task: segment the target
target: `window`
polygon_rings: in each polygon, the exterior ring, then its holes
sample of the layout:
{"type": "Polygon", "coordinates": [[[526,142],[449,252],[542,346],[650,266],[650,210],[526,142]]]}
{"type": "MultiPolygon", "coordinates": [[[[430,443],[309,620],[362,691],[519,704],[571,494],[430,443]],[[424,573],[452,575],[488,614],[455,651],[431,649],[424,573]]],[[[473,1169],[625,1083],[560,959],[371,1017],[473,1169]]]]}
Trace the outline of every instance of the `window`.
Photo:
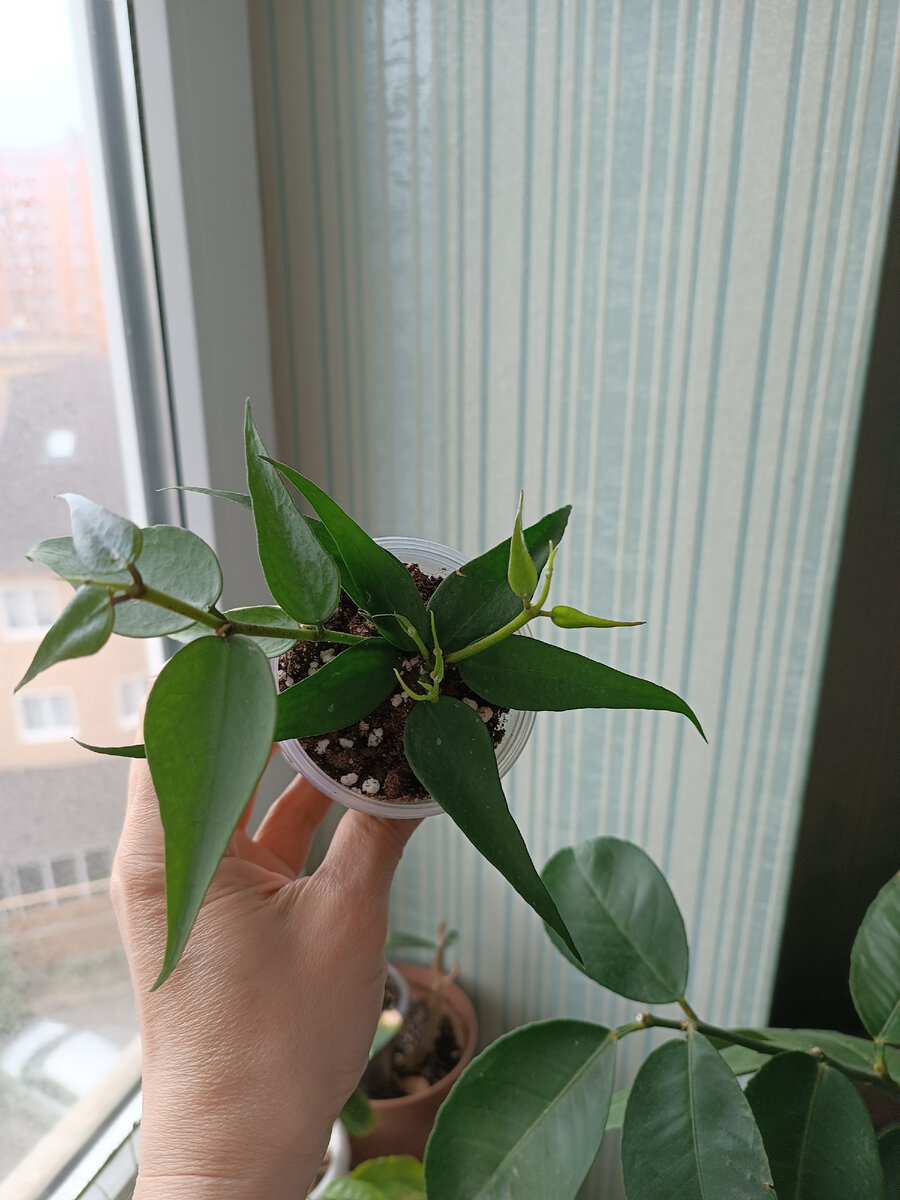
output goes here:
{"type": "Polygon", "coordinates": [[[147,679],[146,675],[142,675],[118,681],[116,686],[118,713],[118,722],[121,727],[131,729],[136,727],[140,712],[142,701],[147,689],[147,679]]]}
{"type": "Polygon", "coordinates": [[[23,740],[29,742],[48,742],[59,741],[77,736],[78,728],[74,698],[69,691],[43,692],[20,692],[16,697],[23,740]]]}
{"type": "Polygon", "coordinates": [[[73,457],[76,446],[76,433],[70,429],[54,429],[47,436],[45,443],[45,453],[49,459],[64,459],[73,457]]]}
{"type": "Polygon", "coordinates": [[[59,607],[52,585],[26,588],[5,589],[0,593],[0,597],[7,640],[23,640],[41,637],[52,624],[59,611],[59,607]]]}

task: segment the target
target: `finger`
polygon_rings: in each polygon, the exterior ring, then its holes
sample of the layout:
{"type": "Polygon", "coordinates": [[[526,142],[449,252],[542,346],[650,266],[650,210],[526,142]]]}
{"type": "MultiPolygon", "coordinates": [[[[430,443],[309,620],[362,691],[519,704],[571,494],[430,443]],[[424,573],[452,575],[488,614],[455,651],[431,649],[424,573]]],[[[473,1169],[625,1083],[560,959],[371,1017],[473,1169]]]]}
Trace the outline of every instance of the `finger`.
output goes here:
{"type": "Polygon", "coordinates": [[[121,842],[131,851],[157,856],[162,860],[164,840],[158,801],[146,759],[134,759],[131,764],[128,786],[126,815],[121,842]]]}
{"type": "Polygon", "coordinates": [[[327,814],[332,801],[299,774],[275,801],[264,818],[254,838],[256,843],[273,854],[296,875],[302,870],[306,862],[314,835],[327,814]]]}
{"type": "Polygon", "coordinates": [[[356,890],[374,904],[386,906],[393,877],[409,838],[421,822],[413,819],[400,820],[377,817],[350,809],[341,818],[319,871],[325,878],[337,881],[342,890],[348,888],[356,890]]]}

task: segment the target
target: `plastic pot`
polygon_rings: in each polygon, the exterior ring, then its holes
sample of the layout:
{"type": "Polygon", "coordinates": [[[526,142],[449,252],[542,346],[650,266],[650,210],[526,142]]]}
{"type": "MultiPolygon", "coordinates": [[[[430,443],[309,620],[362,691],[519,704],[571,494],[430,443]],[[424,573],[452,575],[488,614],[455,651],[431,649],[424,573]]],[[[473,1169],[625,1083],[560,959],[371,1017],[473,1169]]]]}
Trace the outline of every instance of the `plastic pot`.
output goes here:
{"type": "MultiPolygon", "coordinates": [[[[324,771],[314,759],[306,753],[299,741],[291,740],[280,744],[283,755],[295,770],[309,780],[322,792],[344,806],[378,816],[411,819],[443,813],[441,806],[432,799],[411,803],[401,803],[385,799],[375,799],[343,786],[324,771]]],[[[375,539],[404,563],[418,563],[424,573],[443,576],[463,565],[468,560],[457,551],[432,541],[399,537],[375,539]]],[[[498,769],[501,777],[507,773],[524,749],[532,730],[535,716],[533,712],[512,711],[508,714],[504,735],[496,750],[498,769]]],[[[277,664],[273,663],[273,670],[277,670],[277,664]]]]}
{"type": "Polygon", "coordinates": [[[349,1137],[342,1123],[338,1120],[333,1125],[328,1147],[329,1164],[325,1174],[316,1186],[309,1194],[309,1200],[320,1200],[328,1186],[334,1180],[346,1176],[350,1169],[350,1146],[349,1137]]]}
{"type": "MultiPolygon", "coordinates": [[[[474,1056],[478,1032],[476,1015],[468,995],[455,983],[446,983],[443,992],[443,1009],[451,1022],[462,1050],[460,1059],[451,1072],[429,1088],[414,1095],[395,1099],[370,1101],[377,1120],[376,1130],[364,1137],[350,1137],[351,1161],[354,1166],[367,1159],[385,1155],[404,1154],[423,1159],[426,1146],[438,1109],[459,1076],[474,1056]]],[[[407,964],[394,964],[407,980],[411,998],[415,1000],[430,994],[432,977],[431,968],[407,964]]]]}

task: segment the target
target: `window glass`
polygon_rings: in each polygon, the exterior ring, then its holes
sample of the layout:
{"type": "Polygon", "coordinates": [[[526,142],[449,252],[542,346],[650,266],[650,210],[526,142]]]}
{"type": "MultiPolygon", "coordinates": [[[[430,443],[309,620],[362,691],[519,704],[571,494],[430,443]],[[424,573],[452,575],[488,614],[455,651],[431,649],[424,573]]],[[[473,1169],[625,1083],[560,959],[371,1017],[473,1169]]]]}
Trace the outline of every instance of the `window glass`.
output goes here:
{"type": "Polygon", "coordinates": [[[102,1078],[136,1032],[130,984],[109,901],[108,879],[123,815],[127,763],[88,755],[71,738],[107,745],[135,724],[153,649],[142,641],[113,638],[99,656],[58,664],[12,695],[44,633],[72,595],[70,587],[24,557],[35,541],[71,532],[62,492],[79,492],[118,512],[128,513],[139,464],[125,460],[121,446],[133,445],[133,431],[121,428],[131,402],[114,387],[102,282],[116,276],[103,257],[108,240],[100,236],[92,162],[101,160],[87,144],[85,84],[91,73],[79,59],[67,0],[0,0],[0,512],[0,856],[0,1182],[30,1153],[42,1155],[58,1119],[102,1078]]]}

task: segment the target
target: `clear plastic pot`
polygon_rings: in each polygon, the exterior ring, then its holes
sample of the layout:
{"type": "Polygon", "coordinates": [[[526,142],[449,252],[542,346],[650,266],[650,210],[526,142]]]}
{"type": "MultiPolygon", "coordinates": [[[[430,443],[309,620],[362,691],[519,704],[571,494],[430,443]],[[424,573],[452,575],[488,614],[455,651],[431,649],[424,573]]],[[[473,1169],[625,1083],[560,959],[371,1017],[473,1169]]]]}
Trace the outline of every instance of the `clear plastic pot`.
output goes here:
{"type": "MultiPolygon", "coordinates": [[[[378,816],[409,819],[434,815],[444,812],[439,804],[431,799],[419,802],[403,803],[370,797],[343,786],[324,771],[296,740],[280,743],[283,755],[295,770],[309,780],[321,791],[344,806],[378,816]]],[[[424,573],[443,576],[463,565],[467,560],[457,551],[438,543],[426,540],[401,537],[386,537],[375,539],[404,563],[417,563],[424,573]]],[[[512,711],[507,716],[503,738],[496,748],[498,769],[501,777],[507,773],[524,749],[534,725],[534,712],[512,711]]],[[[273,670],[277,670],[277,665],[273,660],[273,670]]]]}

